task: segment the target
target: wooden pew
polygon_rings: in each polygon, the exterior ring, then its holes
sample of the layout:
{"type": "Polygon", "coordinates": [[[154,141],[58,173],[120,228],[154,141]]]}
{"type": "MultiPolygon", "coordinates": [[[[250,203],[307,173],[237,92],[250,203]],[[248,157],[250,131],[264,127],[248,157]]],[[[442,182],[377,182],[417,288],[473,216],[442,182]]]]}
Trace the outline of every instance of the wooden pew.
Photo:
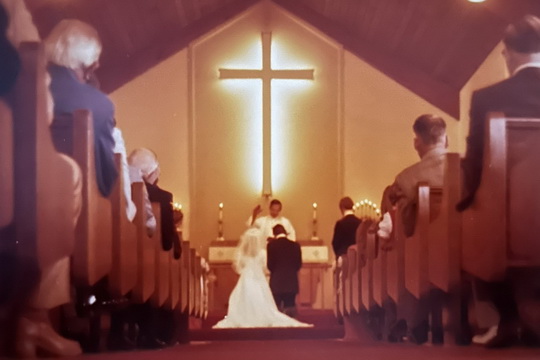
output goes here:
{"type": "Polygon", "coordinates": [[[169,296],[165,304],[165,308],[171,310],[175,310],[180,303],[181,289],[181,261],[174,258],[172,250],[169,254],[169,290],[170,288],[169,296]]]}
{"type": "Polygon", "coordinates": [[[341,307],[343,315],[344,316],[350,315],[351,311],[351,280],[349,275],[350,267],[350,263],[349,258],[347,253],[341,256],[341,275],[340,279],[341,283],[340,286],[341,292],[340,296],[341,302],[340,308],[341,307]]]}
{"type": "Polygon", "coordinates": [[[161,218],[160,203],[152,203],[152,208],[154,215],[156,218],[157,227],[152,239],[154,245],[155,267],[155,282],[156,286],[154,294],[150,298],[152,304],[156,307],[162,307],[170,296],[170,258],[172,251],[164,251],[162,247],[161,234],[161,218]]]}
{"type": "Polygon", "coordinates": [[[339,322],[343,321],[344,310],[343,307],[343,291],[342,270],[343,260],[337,257],[333,271],[333,283],[334,291],[333,289],[334,299],[334,313],[339,322]]]}
{"type": "Polygon", "coordinates": [[[390,300],[395,306],[395,320],[397,321],[404,318],[404,299],[406,291],[405,286],[405,275],[404,271],[405,265],[405,239],[401,217],[397,211],[391,211],[393,229],[391,239],[392,248],[387,253],[387,275],[386,279],[388,296],[390,300]]]}
{"type": "Polygon", "coordinates": [[[387,251],[380,251],[379,242],[377,238],[375,228],[368,232],[367,238],[368,244],[368,248],[373,249],[369,251],[374,252],[373,267],[373,297],[375,302],[379,307],[383,307],[388,298],[387,285],[387,251]]]}
{"type": "Polygon", "coordinates": [[[186,255],[190,256],[189,263],[189,273],[188,271],[189,277],[189,314],[192,316],[196,316],[196,300],[197,302],[196,293],[196,269],[195,271],[196,264],[196,250],[191,248],[190,248],[188,253],[186,255]]]}
{"type": "Polygon", "coordinates": [[[348,289],[351,305],[351,310],[349,311],[359,314],[362,309],[362,305],[360,300],[360,296],[358,296],[360,290],[359,287],[360,283],[359,278],[361,270],[360,265],[358,259],[357,246],[356,244],[348,247],[347,257],[349,260],[349,273],[348,277],[350,281],[349,291],[348,289]]]}
{"type": "Polygon", "coordinates": [[[191,258],[190,253],[190,245],[189,241],[182,241],[182,256],[180,260],[181,264],[180,274],[181,278],[180,301],[180,309],[182,313],[189,314],[190,312],[190,262],[191,258]]]}
{"type": "Polygon", "coordinates": [[[102,197],[99,192],[96,180],[94,154],[94,140],[93,125],[91,114],[85,110],[78,110],[72,115],[59,116],[54,119],[51,129],[54,143],[57,150],[70,156],[78,163],[83,175],[83,206],[76,229],[75,247],[72,259],[72,274],[73,282],[78,286],[92,286],[109,274],[112,268],[112,211],[110,199],[102,197]]]}
{"type": "MultiPolygon", "coordinates": [[[[116,297],[120,297],[125,295],[134,288],[137,282],[137,230],[136,226],[127,219],[126,212],[126,201],[123,186],[124,181],[131,181],[128,179],[124,179],[124,172],[122,171],[121,154],[115,154],[116,167],[118,171],[118,179],[111,193],[113,234],[112,253],[113,258],[111,271],[108,283],[111,294],[116,297]]],[[[137,208],[137,211],[144,211],[144,208],[137,208]]]]}
{"type": "Polygon", "coordinates": [[[138,210],[137,211],[134,221],[137,229],[136,233],[137,237],[136,248],[137,246],[137,282],[132,292],[132,299],[137,303],[144,303],[154,294],[156,287],[156,270],[155,247],[156,241],[161,243],[161,240],[157,241],[156,234],[152,237],[148,237],[146,226],[146,215],[144,201],[144,182],[132,183],[132,194],[133,200],[138,210]]]}
{"type": "Polygon", "coordinates": [[[476,194],[474,204],[462,213],[462,265],[464,270],[476,277],[486,281],[497,281],[503,279],[509,267],[531,267],[540,266],[540,236],[540,202],[537,195],[540,189],[540,119],[521,119],[505,118],[503,114],[496,113],[491,115],[486,125],[483,170],[480,186],[476,194]]]}
{"type": "Polygon", "coordinates": [[[197,252],[194,259],[194,279],[193,277],[194,285],[194,303],[195,301],[194,308],[194,316],[198,318],[202,318],[202,306],[201,308],[202,300],[202,286],[201,282],[202,278],[201,265],[201,257],[197,252]]]}
{"type": "Polygon", "coordinates": [[[417,299],[428,297],[430,286],[428,273],[429,269],[429,239],[431,223],[439,214],[442,200],[442,188],[430,188],[427,183],[420,183],[418,186],[418,196],[417,213],[415,231],[413,235],[405,240],[405,288],[417,299]]]}
{"type": "Polygon", "coordinates": [[[368,233],[370,228],[373,224],[373,219],[364,219],[357,231],[357,244],[361,250],[361,258],[364,265],[361,269],[361,299],[364,309],[370,311],[375,304],[373,294],[373,268],[374,250],[371,244],[368,243],[368,233]]]}
{"type": "Polygon", "coordinates": [[[440,210],[439,215],[431,221],[428,231],[429,256],[428,261],[428,274],[430,286],[445,293],[444,305],[448,308],[448,323],[447,327],[454,343],[462,344],[467,342],[464,332],[465,327],[462,310],[462,296],[461,259],[461,214],[454,208],[461,196],[461,175],[460,156],[456,153],[449,153],[446,158],[445,173],[440,210]]]}

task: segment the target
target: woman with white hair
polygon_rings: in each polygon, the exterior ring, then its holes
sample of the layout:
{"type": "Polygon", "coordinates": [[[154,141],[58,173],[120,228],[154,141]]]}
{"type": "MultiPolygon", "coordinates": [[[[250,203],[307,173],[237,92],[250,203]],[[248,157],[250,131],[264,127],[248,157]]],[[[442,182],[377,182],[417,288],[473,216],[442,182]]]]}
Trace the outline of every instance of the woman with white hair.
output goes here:
{"type": "MultiPolygon", "coordinates": [[[[147,182],[150,173],[148,169],[155,161],[156,165],[158,169],[157,161],[154,160],[153,153],[147,150],[151,155],[144,153],[142,155],[140,149],[136,149],[131,153],[127,159],[129,170],[129,176],[131,183],[140,182],[147,182]]],[[[155,217],[153,213],[151,204],[146,187],[143,187],[144,195],[144,209],[146,222],[145,225],[149,236],[153,236],[157,225],[155,217]]]]}
{"type": "Polygon", "coordinates": [[[48,70],[51,76],[51,83],[50,88],[54,101],[54,111],[55,115],[71,113],[79,109],[86,109],[92,112],[94,130],[95,150],[96,178],[100,192],[103,196],[108,197],[111,192],[117,177],[117,173],[114,160],[114,150],[115,142],[112,135],[114,126],[114,106],[108,96],[88,83],[99,64],[99,57],[101,53],[102,47],[97,31],[90,25],[78,20],[69,19],[62,21],[55,26],[44,42],[46,55],[49,62],[48,70]]]}
{"type": "Polygon", "coordinates": [[[148,193],[149,200],[153,202],[159,202],[161,214],[160,218],[161,238],[163,250],[168,251],[173,249],[175,258],[180,258],[181,252],[180,240],[177,232],[174,220],[174,211],[172,206],[173,200],[173,194],[158,187],[157,184],[160,174],[160,169],[156,154],[147,148],[135,149],[128,157],[128,161],[131,168],[131,174],[133,181],[137,175],[132,173],[138,171],[140,176],[145,183],[145,187],[148,193]]]}

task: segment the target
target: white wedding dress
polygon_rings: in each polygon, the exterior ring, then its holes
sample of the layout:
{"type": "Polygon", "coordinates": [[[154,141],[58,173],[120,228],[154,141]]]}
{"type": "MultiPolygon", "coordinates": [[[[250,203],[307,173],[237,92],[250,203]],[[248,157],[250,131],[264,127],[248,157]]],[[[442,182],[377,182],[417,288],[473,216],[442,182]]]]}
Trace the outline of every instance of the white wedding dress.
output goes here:
{"type": "Polygon", "coordinates": [[[312,325],[300,322],[280,312],[275,303],[267,280],[264,271],[266,267],[266,252],[263,247],[264,241],[259,231],[255,229],[250,229],[243,235],[236,251],[235,269],[240,275],[237,283],[230,296],[227,316],[212,327],[215,328],[254,328],[277,327],[312,327],[312,325]]]}

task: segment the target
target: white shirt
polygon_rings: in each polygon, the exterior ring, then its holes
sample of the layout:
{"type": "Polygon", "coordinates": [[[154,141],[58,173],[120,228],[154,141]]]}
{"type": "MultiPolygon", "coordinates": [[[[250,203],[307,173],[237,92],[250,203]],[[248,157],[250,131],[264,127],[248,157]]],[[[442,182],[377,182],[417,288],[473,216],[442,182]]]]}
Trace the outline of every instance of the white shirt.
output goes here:
{"type": "Polygon", "coordinates": [[[127,160],[125,143],[120,128],[115,127],[112,133],[115,143],[114,149],[114,153],[120,154],[122,159],[121,164],[121,170],[123,173],[123,180],[124,180],[122,185],[126,202],[126,214],[129,221],[132,222],[136,214],[137,209],[135,205],[132,200],[130,175],[127,160]]]}
{"type": "Polygon", "coordinates": [[[257,218],[251,226],[252,221],[252,217],[248,218],[247,225],[249,227],[254,227],[260,230],[263,235],[265,240],[269,237],[273,237],[273,227],[279,224],[283,225],[287,233],[287,238],[292,241],[296,241],[296,234],[294,229],[291,223],[286,217],[280,216],[274,218],[269,215],[265,215],[257,218]]]}

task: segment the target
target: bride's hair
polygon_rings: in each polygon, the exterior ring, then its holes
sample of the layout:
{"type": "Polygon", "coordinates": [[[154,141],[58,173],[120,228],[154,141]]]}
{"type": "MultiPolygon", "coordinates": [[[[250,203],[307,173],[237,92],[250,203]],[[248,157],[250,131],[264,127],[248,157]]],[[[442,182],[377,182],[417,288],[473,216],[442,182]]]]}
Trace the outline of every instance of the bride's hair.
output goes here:
{"type": "Polygon", "coordinates": [[[262,234],[260,230],[254,228],[250,228],[241,236],[240,241],[237,247],[236,252],[236,256],[235,267],[237,271],[241,270],[244,265],[244,260],[247,258],[255,258],[260,255],[262,248],[263,250],[262,238],[262,234]]]}

